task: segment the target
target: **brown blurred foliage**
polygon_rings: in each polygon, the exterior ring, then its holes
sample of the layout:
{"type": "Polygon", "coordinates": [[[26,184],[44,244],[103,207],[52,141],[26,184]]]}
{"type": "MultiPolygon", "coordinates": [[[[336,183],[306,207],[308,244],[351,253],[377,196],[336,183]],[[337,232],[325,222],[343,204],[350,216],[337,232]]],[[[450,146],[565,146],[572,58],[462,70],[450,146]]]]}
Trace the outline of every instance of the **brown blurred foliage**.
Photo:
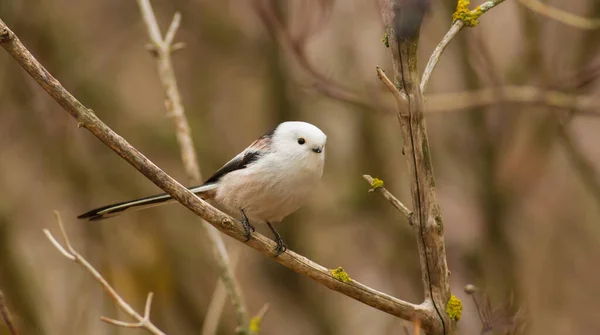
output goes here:
{"type": "MultiPolygon", "coordinates": [[[[361,175],[367,173],[385,180],[387,188],[407,204],[409,196],[396,116],[326,96],[315,83],[315,74],[355,92],[365,92],[375,107],[385,92],[375,76],[375,65],[391,68],[389,53],[381,42],[383,30],[376,1],[182,1],[152,1],[161,24],[167,25],[174,11],[181,11],[183,20],[177,39],[188,46],[174,55],[177,75],[204,175],[209,175],[256,137],[283,120],[303,120],[316,124],[328,134],[327,164],[321,187],[309,203],[278,227],[290,248],[328,267],[344,266],[350,276],[386,293],[417,303],[423,298],[414,236],[405,219],[380,197],[368,193],[361,175]],[[302,50],[287,47],[274,35],[256,3],[269,7],[302,50]]],[[[56,252],[40,230],[55,227],[51,210],[60,209],[74,244],[133,306],[141,310],[148,290],[155,292],[153,323],[171,334],[198,333],[218,276],[211,266],[210,248],[196,217],[177,204],[126,215],[99,223],[77,222],[74,216],[96,206],[157,193],[158,189],[88,133],[84,131],[4,53],[0,54],[0,285],[22,334],[142,334],[100,323],[99,315],[124,318],[89,275],[56,252]]],[[[557,334],[594,333],[600,324],[596,314],[600,305],[600,195],[597,174],[600,169],[600,119],[532,104],[499,103],[489,106],[432,115],[427,119],[442,211],[453,291],[465,304],[458,331],[463,334],[477,334],[482,327],[474,303],[462,289],[469,282],[477,285],[502,312],[501,318],[526,309],[527,334],[557,334]]],[[[163,96],[153,60],[143,47],[148,40],[135,1],[29,1],[0,1],[0,16],[62,84],[115,130],[176,179],[185,180],[173,128],[164,111],[163,96]]],[[[600,87],[593,74],[600,63],[600,31],[574,29],[535,13],[509,0],[483,16],[478,27],[463,31],[449,46],[431,80],[427,94],[467,91],[487,87],[525,84],[579,94],[599,95],[600,87]]],[[[226,238],[230,250],[242,250],[236,273],[253,314],[267,301],[271,308],[262,324],[264,334],[400,334],[407,323],[329,290],[226,238]]],[[[421,32],[421,66],[449,27],[455,0],[434,1],[421,32]]],[[[576,14],[600,18],[600,1],[572,0],[567,8],[576,14]]],[[[219,334],[232,334],[236,319],[230,305],[226,306],[219,334]]],[[[566,9],[566,1],[549,1],[566,9]]],[[[9,334],[3,324],[0,334],[9,334]]]]}

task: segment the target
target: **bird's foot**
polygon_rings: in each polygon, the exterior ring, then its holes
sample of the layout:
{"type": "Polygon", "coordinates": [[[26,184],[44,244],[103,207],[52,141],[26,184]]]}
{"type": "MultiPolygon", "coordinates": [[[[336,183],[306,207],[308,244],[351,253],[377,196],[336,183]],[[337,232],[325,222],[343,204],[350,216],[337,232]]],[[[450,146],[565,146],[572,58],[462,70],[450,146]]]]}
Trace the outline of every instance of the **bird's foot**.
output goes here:
{"type": "Polygon", "coordinates": [[[273,233],[275,237],[275,241],[277,245],[274,251],[276,252],[275,257],[277,257],[283,253],[288,249],[287,245],[284,242],[281,236],[273,226],[270,222],[266,222],[268,226],[273,233]]]}
{"type": "Polygon", "coordinates": [[[251,225],[243,209],[240,209],[240,210],[242,214],[242,220],[241,222],[243,226],[245,233],[245,238],[246,238],[245,242],[248,242],[250,239],[253,232],[255,232],[255,227],[251,225]]]}
{"type": "Polygon", "coordinates": [[[276,252],[275,257],[277,257],[286,251],[288,248],[284,241],[283,240],[280,236],[278,236],[275,241],[277,244],[277,245],[274,251],[276,252]]]}

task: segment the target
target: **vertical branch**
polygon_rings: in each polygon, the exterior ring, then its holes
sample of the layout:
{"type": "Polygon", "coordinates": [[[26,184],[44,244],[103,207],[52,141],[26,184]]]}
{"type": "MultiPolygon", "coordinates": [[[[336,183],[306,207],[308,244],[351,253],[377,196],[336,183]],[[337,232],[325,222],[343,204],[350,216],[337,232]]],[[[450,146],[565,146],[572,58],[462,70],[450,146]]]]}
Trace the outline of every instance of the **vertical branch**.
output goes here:
{"type": "MultiPolygon", "coordinates": [[[[182,160],[186,174],[192,184],[200,184],[202,180],[197,157],[191,135],[191,131],[186,117],[178,88],[171,58],[171,53],[173,49],[173,41],[181,20],[181,15],[176,12],[164,38],[163,38],[149,0],[137,0],[152,43],[152,54],[156,57],[159,75],[165,94],[165,106],[169,115],[173,119],[182,160]]],[[[246,306],[239,286],[234,276],[229,256],[224,242],[218,230],[203,220],[202,224],[212,245],[213,252],[222,283],[231,300],[236,312],[239,333],[245,334],[249,333],[249,318],[246,306]]],[[[224,295],[214,294],[213,299],[224,299],[224,295]]],[[[214,313],[210,316],[219,319],[221,313],[214,313]]],[[[218,305],[223,303],[215,302],[210,302],[218,305]]]]}
{"type": "Polygon", "coordinates": [[[393,56],[394,77],[397,88],[406,94],[407,103],[398,109],[398,116],[403,132],[404,150],[411,179],[411,193],[414,212],[413,218],[420,259],[426,302],[430,302],[437,318],[430,325],[424,324],[426,331],[438,334],[449,334],[455,328],[455,324],[444,311],[450,298],[449,273],[446,260],[442,218],[435,195],[435,183],[426,127],[423,115],[423,101],[417,64],[417,54],[420,23],[427,6],[426,0],[404,0],[394,4],[389,0],[379,0],[380,6],[393,56]]]}

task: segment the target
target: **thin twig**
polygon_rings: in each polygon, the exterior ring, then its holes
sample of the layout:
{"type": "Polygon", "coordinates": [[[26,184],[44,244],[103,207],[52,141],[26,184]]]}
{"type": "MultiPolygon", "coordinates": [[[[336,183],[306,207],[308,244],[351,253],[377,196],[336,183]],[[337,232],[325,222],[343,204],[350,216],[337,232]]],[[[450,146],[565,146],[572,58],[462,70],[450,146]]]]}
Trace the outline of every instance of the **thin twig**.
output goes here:
{"type": "MultiPolygon", "coordinates": [[[[412,219],[413,212],[401,202],[392,194],[388,190],[382,186],[374,187],[372,190],[378,191],[386,199],[391,203],[393,207],[394,207],[407,218],[408,218],[410,223],[411,217],[412,219]]],[[[373,186],[375,180],[369,175],[363,175],[363,177],[369,184],[373,186]]]]}
{"type": "Polygon", "coordinates": [[[427,64],[422,77],[420,87],[421,91],[424,93],[430,77],[433,71],[437,65],[442,54],[452,39],[462,30],[464,26],[464,22],[461,20],[456,20],[452,25],[448,32],[446,33],[441,42],[437,45],[432,54],[427,64]]]}
{"type": "MultiPolygon", "coordinates": [[[[149,36],[156,50],[156,57],[160,79],[166,94],[165,104],[168,114],[172,117],[174,122],[182,160],[186,174],[191,184],[198,184],[202,182],[201,174],[192,138],[189,124],[185,113],[172,64],[171,55],[174,38],[181,21],[181,15],[176,12],[163,40],[162,36],[155,17],[149,0],[137,0],[148,31],[149,36]]],[[[240,287],[235,279],[225,244],[219,232],[209,224],[202,220],[202,224],[205,229],[212,246],[213,253],[220,277],[236,311],[239,332],[248,334],[249,317],[240,287]]],[[[212,315],[218,319],[221,313],[212,315]]],[[[224,299],[220,296],[214,295],[213,297],[224,299]]]]}
{"type": "Polygon", "coordinates": [[[166,335],[162,331],[155,326],[150,320],[150,307],[152,299],[152,293],[149,293],[146,304],[144,316],[139,315],[117,292],[89,262],[74,249],[67,235],[60,215],[58,211],[54,211],[55,218],[62,234],[66,248],[61,245],[47,229],[42,230],[52,243],[64,256],[80,265],[85,269],[103,286],[105,290],[122,310],[136,320],[136,323],[131,323],[109,319],[103,316],[100,320],[120,326],[134,328],[142,328],[148,330],[150,333],[158,335],[166,335]]]}
{"type": "MultiPolygon", "coordinates": [[[[210,223],[222,232],[239,241],[245,241],[245,233],[240,222],[219,211],[198,197],[159,168],[100,120],[93,111],[87,108],[60,84],[33,56],[10,29],[0,19],[0,44],[15,60],[23,68],[81,125],[124,159],[156,185],[186,207],[210,223]]],[[[330,270],[290,250],[277,257],[272,257],[275,244],[272,240],[255,232],[246,244],[277,262],[300,274],[307,276],[329,288],[382,311],[407,320],[423,320],[422,324],[430,323],[433,318],[429,301],[417,305],[399,299],[378,291],[355,280],[342,281],[333,276],[330,270]]]]}
{"type": "Polygon", "coordinates": [[[402,106],[405,102],[407,98],[407,97],[405,93],[400,91],[391,81],[387,76],[384,71],[381,67],[377,66],[376,69],[378,77],[384,84],[392,94],[394,97],[398,107],[402,106]]]}
{"type": "Polygon", "coordinates": [[[256,334],[259,334],[260,332],[261,325],[264,318],[269,309],[269,305],[268,303],[264,305],[263,306],[259,311],[251,320],[250,326],[250,330],[256,334]]]}
{"type": "Polygon", "coordinates": [[[12,317],[7,305],[5,299],[4,295],[2,291],[0,291],[0,314],[9,331],[11,335],[18,335],[18,332],[16,327],[12,319],[12,317]]]}
{"type": "MultiPolygon", "coordinates": [[[[219,321],[228,293],[226,288],[222,280],[219,280],[216,286],[207,309],[204,320],[201,333],[203,335],[212,335],[216,333],[219,321]]],[[[232,252],[230,254],[230,267],[234,273],[240,257],[240,251],[238,247],[232,252]]]]}
{"type": "Polygon", "coordinates": [[[519,0],[519,2],[531,10],[562,23],[576,28],[583,29],[594,30],[600,28],[600,19],[591,19],[579,16],[565,11],[551,6],[538,0],[519,0]]]}
{"type": "Polygon", "coordinates": [[[544,89],[532,86],[517,86],[509,85],[504,86],[452,93],[442,93],[429,95],[426,100],[426,113],[431,114],[454,111],[486,106],[501,103],[536,104],[559,108],[576,110],[577,115],[586,116],[600,116],[600,99],[592,95],[578,95],[557,91],[544,89]]]}
{"type": "Polygon", "coordinates": [[[473,10],[469,10],[470,0],[458,1],[457,9],[453,16],[455,19],[450,29],[445,35],[432,54],[427,64],[421,80],[420,89],[423,94],[429,81],[430,76],[437,65],[442,54],[452,39],[466,26],[474,27],[479,23],[478,18],[486,12],[505,1],[506,0],[493,0],[485,2],[473,10]]]}

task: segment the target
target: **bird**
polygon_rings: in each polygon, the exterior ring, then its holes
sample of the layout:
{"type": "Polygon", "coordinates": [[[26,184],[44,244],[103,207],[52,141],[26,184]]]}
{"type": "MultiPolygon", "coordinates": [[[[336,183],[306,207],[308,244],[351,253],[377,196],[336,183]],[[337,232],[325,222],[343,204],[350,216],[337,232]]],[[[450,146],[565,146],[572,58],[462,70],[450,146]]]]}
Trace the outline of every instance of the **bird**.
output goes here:
{"type": "MultiPolygon", "coordinates": [[[[261,136],[219,169],[201,185],[187,188],[198,196],[222,208],[231,215],[240,218],[244,229],[246,241],[249,241],[255,229],[251,222],[266,223],[273,234],[277,245],[274,251],[276,257],[287,250],[287,246],[273,225],[280,222],[298,209],[306,202],[314,188],[318,185],[323,174],[325,159],[325,148],[327,137],[324,132],[312,124],[300,121],[285,121],[261,136]]],[[[78,219],[86,219],[90,221],[103,220],[127,212],[149,208],[177,201],[169,195],[164,193],[139,199],[109,205],[94,209],[78,216],[78,219]]]]}

